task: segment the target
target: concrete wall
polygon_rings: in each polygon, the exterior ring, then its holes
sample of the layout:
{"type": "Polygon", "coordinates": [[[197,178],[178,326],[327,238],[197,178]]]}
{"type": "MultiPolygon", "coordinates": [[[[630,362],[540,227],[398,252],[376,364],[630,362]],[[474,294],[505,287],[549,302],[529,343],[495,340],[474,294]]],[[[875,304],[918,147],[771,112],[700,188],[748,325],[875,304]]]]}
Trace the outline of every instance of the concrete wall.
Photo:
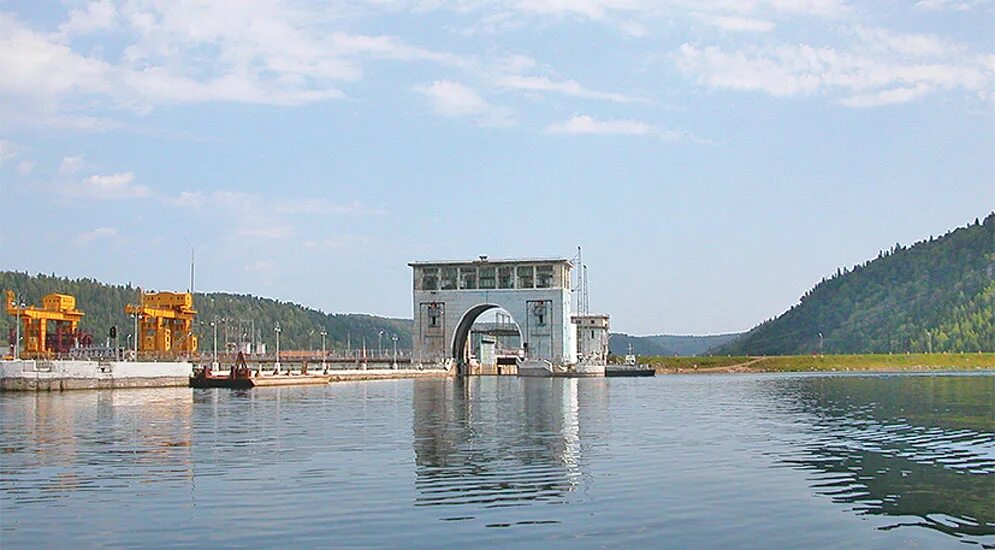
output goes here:
{"type": "Polygon", "coordinates": [[[439,290],[435,291],[413,290],[413,308],[415,320],[413,337],[415,362],[432,363],[451,359],[457,329],[463,321],[473,323],[466,314],[478,306],[493,305],[505,309],[521,329],[523,343],[528,343],[529,358],[546,359],[557,365],[576,363],[575,329],[571,322],[571,291],[567,288],[539,289],[455,290],[439,290]]]}
{"type": "Polygon", "coordinates": [[[108,388],[182,386],[187,384],[194,365],[186,362],[123,362],[19,360],[17,361],[0,361],[0,389],[5,390],[41,391],[54,390],[108,388]]]}

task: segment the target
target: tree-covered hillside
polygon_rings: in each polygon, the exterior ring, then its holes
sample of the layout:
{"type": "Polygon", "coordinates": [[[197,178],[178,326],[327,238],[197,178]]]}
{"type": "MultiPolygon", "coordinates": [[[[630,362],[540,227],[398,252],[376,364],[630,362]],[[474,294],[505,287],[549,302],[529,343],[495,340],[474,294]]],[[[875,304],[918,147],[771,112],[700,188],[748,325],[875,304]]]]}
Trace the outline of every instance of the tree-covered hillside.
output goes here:
{"type": "Polygon", "coordinates": [[[633,353],[644,356],[694,356],[706,354],[713,349],[741,336],[741,333],[698,336],[694,335],[666,335],[634,336],[622,333],[612,333],[610,340],[610,352],[615,355],[625,355],[631,343],[633,353]]]}
{"type": "Polygon", "coordinates": [[[672,356],[676,354],[673,350],[661,346],[657,343],[645,337],[635,336],[622,333],[611,333],[609,340],[609,350],[611,354],[619,356],[626,355],[631,350],[633,354],[644,356],[672,356]]]}
{"type": "Polygon", "coordinates": [[[908,248],[899,244],[851,270],[843,269],[821,282],[803,296],[798,304],[777,318],[764,322],[736,341],[717,349],[716,353],[740,355],[805,354],[819,352],[821,332],[823,336],[822,348],[825,353],[910,352],[960,352],[995,351],[995,216],[994,212],[985,219],[955,230],[941,237],[920,242],[908,248]]]}
{"type": "MultiPolygon", "coordinates": [[[[350,339],[353,349],[359,348],[365,336],[368,349],[376,349],[381,330],[384,350],[391,346],[390,336],[397,334],[399,349],[411,348],[411,321],[358,314],[328,314],[292,303],[251,296],[222,293],[196,293],[194,306],[198,311],[196,329],[202,350],[210,350],[213,333],[209,322],[219,319],[219,344],[224,341],[227,329],[228,340],[234,342],[249,334],[254,325],[257,334],[272,350],[275,338],[274,327],[278,321],[281,327],[281,349],[320,349],[320,333],[323,328],[327,332],[326,347],[342,348],[350,339]]],[[[77,301],[77,308],[85,313],[81,326],[84,331],[92,333],[98,342],[104,341],[111,325],[117,325],[122,336],[132,333],[133,322],[124,312],[125,304],[137,302],[138,288],[131,285],[108,285],[89,278],[69,279],[52,275],[29,275],[25,273],[0,271],[0,292],[10,289],[16,292],[19,300],[30,305],[40,305],[42,296],[55,292],[73,295],[77,301]]],[[[14,320],[4,309],[0,314],[0,339],[6,346],[8,331],[14,320]]]]}

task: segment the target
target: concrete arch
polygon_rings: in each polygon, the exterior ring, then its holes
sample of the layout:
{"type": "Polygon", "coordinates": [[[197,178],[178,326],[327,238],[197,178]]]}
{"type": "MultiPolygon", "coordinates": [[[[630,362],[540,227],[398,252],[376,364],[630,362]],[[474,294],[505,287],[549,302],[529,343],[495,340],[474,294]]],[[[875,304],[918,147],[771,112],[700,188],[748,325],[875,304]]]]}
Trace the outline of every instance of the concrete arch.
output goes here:
{"type": "Polygon", "coordinates": [[[495,309],[500,309],[508,314],[518,331],[523,343],[526,343],[524,339],[524,332],[521,325],[511,312],[504,307],[500,305],[492,303],[483,303],[472,306],[465,311],[459,321],[456,327],[451,344],[451,357],[456,361],[457,365],[461,367],[467,364],[469,359],[466,355],[466,345],[475,321],[485,312],[495,309]]]}

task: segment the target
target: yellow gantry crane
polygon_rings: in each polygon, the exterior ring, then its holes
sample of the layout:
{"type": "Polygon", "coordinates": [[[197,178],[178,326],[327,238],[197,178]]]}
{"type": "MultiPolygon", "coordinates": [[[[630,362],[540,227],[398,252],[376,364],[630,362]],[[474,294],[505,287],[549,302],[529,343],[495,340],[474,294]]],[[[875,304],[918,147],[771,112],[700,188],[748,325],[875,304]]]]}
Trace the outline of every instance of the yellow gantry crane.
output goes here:
{"type": "Polygon", "coordinates": [[[6,310],[9,315],[17,317],[23,324],[24,349],[20,356],[27,359],[52,357],[57,353],[66,353],[80,338],[79,323],[85,313],[75,309],[76,302],[74,296],[54,293],[43,296],[43,307],[28,306],[22,307],[17,304],[14,291],[6,290],[6,310]],[[49,330],[49,322],[54,323],[54,332],[49,330]]]}
{"type": "Polygon", "coordinates": [[[197,312],[193,307],[193,297],[191,293],[157,292],[142,292],[140,296],[140,303],[136,305],[128,304],[125,309],[126,313],[138,316],[139,334],[137,348],[139,352],[153,352],[161,354],[191,354],[197,352],[197,339],[193,332],[193,322],[197,312]]]}

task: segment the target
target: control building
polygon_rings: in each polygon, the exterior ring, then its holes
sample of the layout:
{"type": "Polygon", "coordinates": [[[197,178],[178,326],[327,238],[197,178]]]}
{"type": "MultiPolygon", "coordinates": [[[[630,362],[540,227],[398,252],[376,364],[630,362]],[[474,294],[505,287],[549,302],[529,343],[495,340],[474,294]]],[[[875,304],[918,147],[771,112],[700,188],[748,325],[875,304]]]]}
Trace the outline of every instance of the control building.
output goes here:
{"type": "Polygon", "coordinates": [[[464,370],[469,363],[469,337],[473,323],[483,312],[497,308],[504,309],[518,327],[522,350],[527,359],[546,360],[557,366],[576,363],[576,332],[570,321],[572,313],[571,284],[572,261],[564,258],[531,258],[494,260],[482,255],[477,260],[412,262],[413,276],[414,347],[413,360],[422,363],[454,362],[464,370]]]}

